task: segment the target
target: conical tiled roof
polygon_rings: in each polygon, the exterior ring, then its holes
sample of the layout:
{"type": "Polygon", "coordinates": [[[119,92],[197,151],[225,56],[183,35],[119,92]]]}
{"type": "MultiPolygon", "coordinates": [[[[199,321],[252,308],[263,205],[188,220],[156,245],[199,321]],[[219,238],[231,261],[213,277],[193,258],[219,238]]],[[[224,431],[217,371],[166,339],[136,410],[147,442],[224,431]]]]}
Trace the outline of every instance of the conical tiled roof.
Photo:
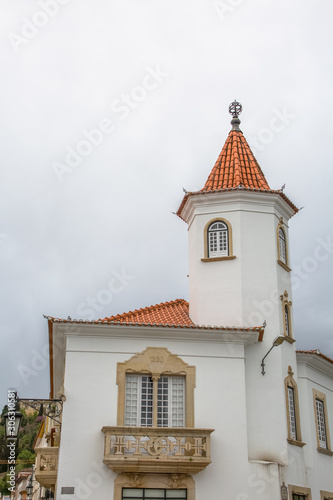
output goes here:
{"type": "Polygon", "coordinates": [[[236,188],[240,186],[247,188],[252,188],[260,190],[271,190],[262,171],[242,132],[238,129],[230,132],[221,152],[204,186],[201,190],[205,192],[216,190],[232,188],[236,188]]]}
{"type": "Polygon", "coordinates": [[[229,111],[233,117],[231,121],[232,129],[229,134],[220,154],[203,188],[199,191],[186,191],[178,210],[177,215],[184,220],[183,211],[188,199],[192,196],[235,190],[243,190],[278,194],[290,206],[294,213],[297,213],[298,209],[284,193],[282,188],[278,190],[271,189],[255,157],[242,132],[239,128],[240,121],[238,117],[242,110],[241,105],[235,101],[229,106],[229,111]]]}

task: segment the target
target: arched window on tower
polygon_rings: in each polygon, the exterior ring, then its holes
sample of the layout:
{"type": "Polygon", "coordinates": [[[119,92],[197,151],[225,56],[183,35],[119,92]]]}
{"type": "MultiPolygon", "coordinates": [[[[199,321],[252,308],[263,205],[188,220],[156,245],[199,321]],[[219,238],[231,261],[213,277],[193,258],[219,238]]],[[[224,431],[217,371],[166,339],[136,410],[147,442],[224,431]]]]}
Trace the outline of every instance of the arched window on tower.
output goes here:
{"type": "Polygon", "coordinates": [[[301,428],[299,406],[298,391],[298,387],[296,382],[293,377],[294,374],[290,365],[288,368],[288,375],[285,379],[285,391],[287,416],[288,430],[288,442],[301,447],[306,444],[302,442],[301,433],[301,428]]]}
{"type": "Polygon", "coordinates": [[[277,246],[278,258],[277,260],[279,265],[285,269],[286,271],[290,272],[291,270],[289,266],[288,251],[288,247],[287,234],[285,229],[284,226],[283,218],[281,216],[279,223],[277,227],[277,246]]]}
{"type": "Polygon", "coordinates": [[[217,257],[229,256],[229,239],[228,228],[227,224],[221,221],[215,221],[209,225],[207,234],[208,240],[208,258],[217,257]]]}

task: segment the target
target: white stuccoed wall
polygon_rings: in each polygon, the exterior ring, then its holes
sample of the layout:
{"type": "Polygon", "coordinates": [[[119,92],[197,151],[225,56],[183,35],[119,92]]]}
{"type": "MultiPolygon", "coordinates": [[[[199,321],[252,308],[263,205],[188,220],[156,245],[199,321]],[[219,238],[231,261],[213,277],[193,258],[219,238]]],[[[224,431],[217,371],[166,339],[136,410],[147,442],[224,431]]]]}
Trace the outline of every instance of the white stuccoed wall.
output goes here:
{"type": "MultiPolygon", "coordinates": [[[[75,486],[75,499],[91,499],[108,500],[113,498],[113,482],[116,476],[103,464],[104,436],[100,429],[105,425],[116,425],[118,389],[116,383],[116,363],[126,361],[137,352],[141,352],[149,346],[167,347],[170,352],[177,354],[187,363],[196,366],[195,413],[195,427],[214,428],[212,435],[212,464],[203,471],[193,476],[196,484],[196,499],[223,498],[238,500],[280,500],[280,487],[282,483],[312,487],[312,500],[319,500],[319,489],[333,490],[331,457],[317,453],[312,396],[312,385],[327,393],[328,408],[332,408],[332,378],[307,367],[299,367],[300,410],[303,441],[307,443],[304,449],[287,444],[286,410],[283,380],[287,374],[288,364],[295,360],[294,345],[284,344],[274,349],[266,360],[266,375],[262,377],[260,364],[262,343],[256,343],[245,348],[246,360],[242,343],[225,342],[225,332],[210,334],[207,330],[192,331],[173,328],[132,328],[83,325],[75,328],[75,334],[68,334],[64,388],[67,399],[64,408],[59,463],[57,500],[74,500],[72,495],[60,495],[61,486],[75,486]]],[[[295,381],[298,372],[293,365],[295,381]]],[[[333,428],[332,416],[328,425],[333,428]]]]}
{"type": "Polygon", "coordinates": [[[194,323],[199,325],[240,326],[260,326],[265,319],[276,326],[271,334],[280,335],[282,322],[280,295],[286,289],[291,300],[290,274],[277,264],[277,237],[276,228],[282,215],[286,224],[291,215],[291,208],[277,195],[270,196],[266,193],[232,191],[232,192],[193,196],[188,202],[184,216],[189,226],[189,290],[190,316],[194,323]],[[233,253],[236,259],[216,262],[201,262],[204,255],[205,226],[211,220],[219,217],[228,220],[232,227],[233,253]],[[273,309],[269,303],[267,314],[267,300],[272,301],[273,309]]]}
{"type": "MultiPolygon", "coordinates": [[[[105,425],[116,425],[117,399],[116,362],[125,361],[137,352],[141,352],[148,346],[156,346],[167,347],[170,352],[178,354],[185,362],[196,366],[195,413],[195,427],[214,428],[212,436],[212,464],[204,471],[194,476],[196,484],[196,498],[220,498],[222,493],[232,498],[246,490],[249,473],[247,439],[244,351],[243,345],[232,345],[214,341],[204,341],[205,331],[196,340],[184,341],[184,329],[180,334],[183,338],[177,340],[163,339],[163,334],[168,333],[167,329],[159,329],[159,338],[127,338],[122,327],[115,338],[109,337],[80,337],[80,333],[69,337],[66,358],[65,385],[66,401],[64,409],[58,475],[58,498],[74,500],[72,495],[60,495],[61,486],[75,486],[76,498],[98,498],[102,500],[112,498],[114,474],[104,466],[97,465],[103,461],[104,436],[100,429],[105,425]]],[[[140,335],[144,333],[144,329],[140,328],[140,335]]]]}

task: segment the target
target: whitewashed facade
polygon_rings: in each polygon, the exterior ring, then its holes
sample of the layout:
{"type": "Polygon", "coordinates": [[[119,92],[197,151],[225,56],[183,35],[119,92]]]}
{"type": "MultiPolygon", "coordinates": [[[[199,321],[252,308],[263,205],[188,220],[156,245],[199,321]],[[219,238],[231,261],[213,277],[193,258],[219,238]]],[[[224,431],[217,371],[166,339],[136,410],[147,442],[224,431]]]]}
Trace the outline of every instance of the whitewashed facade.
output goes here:
{"type": "MultiPolygon", "coordinates": [[[[107,500],[171,498],[235,500],[312,500],[333,500],[333,457],[329,433],[333,428],[333,362],[315,350],[296,353],[297,327],[293,328],[288,236],[288,220],[297,210],[281,191],[247,187],[245,177],[237,187],[231,183],[226,188],[186,194],[178,214],[187,222],[189,237],[189,318],[193,324],[158,322],[149,307],[146,312],[153,320],[124,322],[120,318],[102,322],[71,321],[48,318],[50,338],[51,397],[61,394],[65,395],[55,489],[57,500],[90,499],[107,500]],[[165,405],[170,414],[167,427],[161,427],[162,377],[166,387],[165,405]],[[266,356],[263,376],[261,362],[278,336],[281,342],[266,356]],[[145,417],[146,426],[139,425],[145,417]]],[[[233,119],[233,134],[226,141],[238,140],[240,132],[233,119]]],[[[184,311],[184,303],[165,305],[184,311]]],[[[222,157],[219,173],[225,167],[222,157]]],[[[229,169],[237,169],[237,160],[229,169]]]]}

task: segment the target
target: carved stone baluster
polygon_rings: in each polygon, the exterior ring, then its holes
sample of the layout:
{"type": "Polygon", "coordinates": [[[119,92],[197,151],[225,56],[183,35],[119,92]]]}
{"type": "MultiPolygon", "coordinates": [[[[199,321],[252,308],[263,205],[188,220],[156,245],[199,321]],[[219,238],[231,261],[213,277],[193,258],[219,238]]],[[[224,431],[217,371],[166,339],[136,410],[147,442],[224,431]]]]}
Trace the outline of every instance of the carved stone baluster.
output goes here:
{"type": "Polygon", "coordinates": [[[141,438],[142,437],[138,436],[135,438],[135,442],[133,441],[127,441],[127,449],[130,451],[134,450],[134,453],[131,454],[135,455],[142,455],[141,450],[142,446],[143,448],[143,443],[141,442],[141,438]]]}
{"type": "Polygon", "coordinates": [[[194,445],[193,443],[192,448],[194,451],[194,455],[192,456],[198,456],[196,457],[204,456],[203,452],[207,453],[206,452],[206,446],[205,439],[203,438],[194,438],[194,445]]]}
{"type": "Polygon", "coordinates": [[[116,436],[116,440],[114,444],[115,451],[115,455],[122,455],[124,454],[124,450],[126,446],[126,445],[124,441],[124,436],[116,436]]]}
{"type": "Polygon", "coordinates": [[[187,444],[184,437],[177,437],[174,446],[174,448],[178,448],[178,451],[173,455],[176,456],[184,456],[187,449],[187,444]]]}

